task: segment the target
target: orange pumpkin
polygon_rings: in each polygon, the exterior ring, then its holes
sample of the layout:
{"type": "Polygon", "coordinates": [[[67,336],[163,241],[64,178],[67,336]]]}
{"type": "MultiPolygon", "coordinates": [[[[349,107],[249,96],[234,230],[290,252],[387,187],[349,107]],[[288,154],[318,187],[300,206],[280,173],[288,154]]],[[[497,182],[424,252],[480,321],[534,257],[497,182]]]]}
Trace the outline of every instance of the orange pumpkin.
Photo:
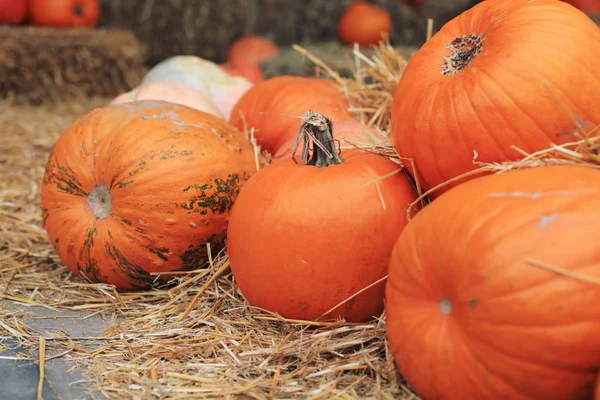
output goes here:
{"type": "Polygon", "coordinates": [[[346,9],[338,22],[338,36],[343,42],[350,43],[356,43],[364,45],[372,44],[376,44],[381,41],[383,34],[389,35],[393,28],[393,21],[389,12],[385,9],[377,5],[362,1],[355,1],[346,9]]]}
{"type": "MultiPolygon", "coordinates": [[[[523,155],[511,146],[532,152],[574,139],[575,120],[594,125],[600,123],[600,108],[596,106],[600,90],[600,52],[590,50],[600,47],[600,30],[586,15],[564,2],[552,0],[485,0],[443,26],[411,59],[402,77],[394,97],[392,116],[392,138],[399,155],[413,159],[421,186],[428,189],[477,168],[473,161],[475,151],[478,161],[491,163],[519,159],[523,155]]],[[[433,197],[466,180],[462,179],[433,193],[433,197]]],[[[410,170],[411,166],[407,161],[404,165],[410,170]]]]}
{"type": "Polygon", "coordinates": [[[19,24],[24,21],[27,15],[28,9],[28,0],[0,0],[0,24],[19,24]]]}
{"type": "Polygon", "coordinates": [[[232,76],[240,76],[245,78],[252,83],[256,83],[264,80],[264,75],[259,65],[253,62],[240,61],[234,65],[230,63],[225,63],[219,64],[220,67],[232,76]]]}
{"type": "Polygon", "coordinates": [[[43,224],[51,241],[65,265],[76,275],[84,275],[92,281],[112,284],[121,289],[148,288],[156,278],[151,273],[176,271],[202,267],[207,260],[207,242],[215,252],[223,247],[230,210],[241,186],[255,170],[254,151],[249,141],[222,119],[184,106],[154,101],[137,101],[94,110],[82,117],[63,133],[54,146],[48,161],[41,191],[43,224]]]}
{"type": "Polygon", "coordinates": [[[594,400],[600,400],[600,372],[596,380],[594,396],[594,400]]]}
{"type": "MultiPolygon", "coordinates": [[[[343,120],[334,123],[335,138],[339,141],[338,146],[340,150],[351,149],[357,149],[353,144],[368,145],[382,145],[388,142],[388,138],[375,129],[367,126],[355,120],[343,120]]],[[[273,160],[291,157],[296,143],[296,138],[281,146],[277,152],[273,156],[273,160]]]]}
{"type": "Polygon", "coordinates": [[[251,88],[238,100],[231,113],[230,123],[241,130],[255,128],[254,135],[259,145],[270,153],[275,153],[280,147],[297,137],[299,123],[298,119],[309,109],[327,116],[335,121],[353,119],[347,109],[349,105],[338,84],[332,81],[294,76],[279,76],[262,81],[251,88]]]}
{"type": "Polygon", "coordinates": [[[100,8],[98,0],[29,0],[29,18],[35,25],[61,27],[91,27],[96,25],[100,16],[100,8]]]}
{"type": "Polygon", "coordinates": [[[406,222],[406,208],[417,197],[406,176],[400,172],[378,183],[365,185],[372,180],[397,170],[399,165],[382,156],[353,150],[344,152],[342,160],[329,140],[321,140],[317,131],[316,136],[320,143],[328,143],[331,159],[317,146],[308,165],[288,159],[276,161],[253,175],[243,188],[233,208],[227,234],[228,252],[232,271],[237,284],[250,304],[279,314],[286,318],[306,320],[343,318],[349,321],[367,321],[383,310],[384,282],[375,283],[386,275],[391,248],[406,222]],[[357,296],[346,302],[353,294],[357,296]]]}
{"type": "Polygon", "coordinates": [[[386,289],[387,336],[399,370],[418,393],[429,400],[453,398],[468,400],[584,400],[591,399],[600,359],[600,286],[583,278],[600,279],[600,247],[596,239],[600,224],[600,172],[591,168],[571,166],[550,166],[508,172],[474,179],[448,191],[416,214],[402,233],[393,249],[386,289]]]}
{"type": "Polygon", "coordinates": [[[240,63],[246,63],[248,62],[257,64],[270,59],[276,56],[281,52],[277,45],[267,38],[262,36],[246,36],[235,41],[230,48],[227,57],[228,62],[235,66],[240,63]]]}

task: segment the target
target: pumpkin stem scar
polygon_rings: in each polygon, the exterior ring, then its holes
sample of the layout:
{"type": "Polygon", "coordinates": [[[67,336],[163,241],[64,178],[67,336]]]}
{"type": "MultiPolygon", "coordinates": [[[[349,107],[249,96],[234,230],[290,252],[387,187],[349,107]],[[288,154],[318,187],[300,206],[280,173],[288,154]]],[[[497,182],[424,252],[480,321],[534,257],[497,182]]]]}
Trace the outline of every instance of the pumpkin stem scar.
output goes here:
{"type": "Polygon", "coordinates": [[[345,160],[339,154],[333,135],[333,123],[331,119],[309,109],[303,116],[303,122],[300,128],[294,149],[292,153],[292,159],[296,162],[295,155],[301,141],[303,141],[302,157],[300,158],[308,165],[315,166],[319,168],[341,163],[345,160]],[[312,154],[309,159],[309,146],[312,140],[312,154]]]}
{"type": "Polygon", "coordinates": [[[87,199],[87,203],[95,217],[98,219],[102,219],[108,217],[110,214],[112,206],[112,201],[110,193],[106,185],[102,184],[96,188],[89,194],[87,199]]]}
{"type": "Polygon", "coordinates": [[[448,76],[454,75],[459,73],[466,69],[473,60],[478,56],[481,51],[483,46],[484,38],[480,35],[470,34],[472,35],[464,35],[455,39],[445,47],[452,52],[449,56],[444,57],[444,63],[441,70],[441,74],[448,76]]]}
{"type": "Polygon", "coordinates": [[[452,303],[450,299],[446,298],[445,298],[440,301],[440,311],[445,314],[449,314],[448,315],[452,313],[452,303]]]}

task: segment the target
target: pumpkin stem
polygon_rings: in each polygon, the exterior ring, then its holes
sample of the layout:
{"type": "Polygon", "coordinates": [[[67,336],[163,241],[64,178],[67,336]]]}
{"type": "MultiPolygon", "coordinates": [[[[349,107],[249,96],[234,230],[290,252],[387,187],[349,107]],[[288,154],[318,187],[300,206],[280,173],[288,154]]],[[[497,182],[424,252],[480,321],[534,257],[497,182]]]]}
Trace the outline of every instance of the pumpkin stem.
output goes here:
{"type": "Polygon", "coordinates": [[[112,201],[110,193],[106,185],[102,184],[96,188],[89,194],[87,199],[87,203],[95,217],[98,219],[102,219],[108,217],[110,214],[112,206],[112,201]]]}
{"type": "Polygon", "coordinates": [[[441,71],[443,75],[449,76],[457,74],[463,71],[479,54],[482,50],[484,39],[481,35],[464,35],[455,39],[445,47],[451,51],[450,55],[444,58],[444,64],[441,71]]]}
{"type": "Polygon", "coordinates": [[[319,167],[327,167],[334,164],[341,164],[344,160],[340,155],[335,143],[333,136],[333,123],[331,119],[309,109],[303,116],[303,122],[300,128],[295,147],[292,153],[292,159],[296,162],[295,155],[301,141],[303,141],[302,157],[300,158],[308,165],[319,167]],[[309,159],[309,148],[312,141],[312,153],[309,159]]]}
{"type": "Polygon", "coordinates": [[[84,14],[83,5],[79,4],[77,4],[74,8],[74,14],[77,16],[82,16],[84,14]]]}

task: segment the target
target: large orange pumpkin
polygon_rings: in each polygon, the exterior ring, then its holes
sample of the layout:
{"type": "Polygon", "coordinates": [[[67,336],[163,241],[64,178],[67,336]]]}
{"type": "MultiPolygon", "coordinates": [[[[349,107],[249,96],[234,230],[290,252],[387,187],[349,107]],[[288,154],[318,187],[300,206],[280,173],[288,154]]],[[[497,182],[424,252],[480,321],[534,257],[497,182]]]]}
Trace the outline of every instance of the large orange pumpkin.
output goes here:
{"type": "Polygon", "coordinates": [[[250,304],[279,314],[287,318],[307,320],[336,318],[340,317],[350,321],[367,321],[382,312],[385,284],[377,281],[385,277],[392,247],[406,222],[406,208],[417,197],[404,173],[396,174],[375,184],[368,182],[397,170],[399,166],[385,157],[376,154],[353,151],[344,152],[341,159],[329,141],[328,149],[334,157],[330,158],[317,147],[308,165],[288,159],[276,161],[252,176],[243,188],[232,210],[227,239],[232,272],[243,294],[250,304]]]}
{"type": "Polygon", "coordinates": [[[85,276],[92,281],[112,284],[121,289],[146,288],[156,279],[151,272],[167,272],[201,267],[207,260],[207,242],[215,252],[223,247],[230,210],[241,186],[256,169],[253,148],[248,140],[222,119],[200,111],[166,102],[138,101],[94,110],[79,119],[61,135],[50,154],[41,191],[41,203],[44,226],[61,259],[73,273],[85,276]]]}
{"type": "Polygon", "coordinates": [[[586,400],[592,398],[600,356],[600,286],[584,278],[600,279],[600,245],[596,237],[600,227],[600,172],[591,168],[571,166],[549,166],[482,177],[465,183],[448,191],[416,214],[401,235],[393,250],[386,289],[387,336],[400,371],[416,391],[426,399],[498,400],[586,400]]]}
{"type": "Polygon", "coordinates": [[[259,145],[269,152],[274,153],[283,145],[296,138],[300,124],[299,118],[309,109],[327,116],[335,121],[352,119],[351,114],[347,111],[348,103],[339,84],[332,81],[311,78],[292,76],[280,76],[265,80],[255,85],[240,98],[231,112],[230,123],[242,131],[246,128],[255,128],[255,136],[259,145]]]}
{"type": "MultiPolygon", "coordinates": [[[[473,161],[475,151],[482,162],[499,162],[521,158],[522,154],[510,148],[514,145],[528,152],[532,152],[574,139],[575,119],[585,124],[600,124],[600,109],[597,105],[600,91],[600,50],[600,30],[586,15],[567,3],[553,0],[485,0],[443,26],[411,59],[402,77],[394,97],[392,116],[392,137],[400,156],[413,158],[421,186],[428,189],[477,168],[473,161]]],[[[466,180],[460,180],[433,193],[433,197],[466,180]]]]}

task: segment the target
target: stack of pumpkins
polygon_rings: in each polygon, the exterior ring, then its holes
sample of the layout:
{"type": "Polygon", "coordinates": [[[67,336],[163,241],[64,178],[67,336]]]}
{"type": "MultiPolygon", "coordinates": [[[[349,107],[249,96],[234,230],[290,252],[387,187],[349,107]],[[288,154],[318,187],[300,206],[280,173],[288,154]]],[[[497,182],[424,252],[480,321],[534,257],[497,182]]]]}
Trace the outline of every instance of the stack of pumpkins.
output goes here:
{"type": "Polygon", "coordinates": [[[268,79],[255,84],[240,78],[225,85],[217,73],[203,77],[158,65],[146,79],[177,84],[168,102],[133,98],[93,111],[76,121],[58,140],[50,156],[42,188],[43,223],[63,262],[76,274],[123,289],[148,288],[158,279],[154,274],[203,267],[210,252],[227,246],[232,272],[243,295],[253,305],[289,318],[307,320],[340,318],[361,323],[386,312],[388,338],[398,369],[424,399],[592,399],[600,360],[600,251],[594,237],[600,226],[600,172],[581,166],[545,166],[489,175],[467,175],[476,168],[473,158],[490,163],[517,160],[522,156],[513,146],[532,152],[577,139],[577,130],[600,123],[600,110],[595,101],[600,91],[600,30],[584,13],[558,0],[486,0],[449,22],[412,57],[394,97],[391,139],[400,156],[410,158],[405,170],[385,156],[355,149],[347,142],[386,143],[386,135],[356,121],[339,86],[331,81],[287,76],[268,79]],[[409,219],[406,213],[417,200],[414,180],[431,193],[432,201],[409,219]],[[199,88],[214,106],[186,107],[186,87],[199,88]],[[248,133],[275,159],[270,165],[260,168],[248,133]],[[308,140],[315,140],[311,151],[305,152],[308,140]]]}

